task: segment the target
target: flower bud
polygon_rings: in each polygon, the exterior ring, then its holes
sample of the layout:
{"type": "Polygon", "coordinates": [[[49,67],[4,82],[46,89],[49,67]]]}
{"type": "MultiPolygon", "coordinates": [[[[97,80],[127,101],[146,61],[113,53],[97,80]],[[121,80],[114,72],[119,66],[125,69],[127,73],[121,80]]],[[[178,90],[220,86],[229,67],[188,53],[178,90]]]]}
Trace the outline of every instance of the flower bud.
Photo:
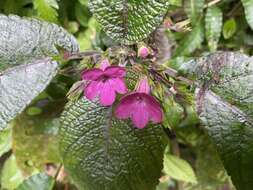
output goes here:
{"type": "Polygon", "coordinates": [[[110,66],[109,60],[107,59],[103,59],[100,64],[100,68],[103,70],[107,69],[106,68],[110,66]]]}
{"type": "Polygon", "coordinates": [[[141,79],[137,84],[136,91],[139,92],[149,94],[150,92],[150,88],[147,77],[145,77],[141,79]]]}
{"type": "Polygon", "coordinates": [[[138,50],[138,56],[142,58],[147,58],[150,53],[150,52],[149,48],[145,46],[141,46],[138,50]]]}

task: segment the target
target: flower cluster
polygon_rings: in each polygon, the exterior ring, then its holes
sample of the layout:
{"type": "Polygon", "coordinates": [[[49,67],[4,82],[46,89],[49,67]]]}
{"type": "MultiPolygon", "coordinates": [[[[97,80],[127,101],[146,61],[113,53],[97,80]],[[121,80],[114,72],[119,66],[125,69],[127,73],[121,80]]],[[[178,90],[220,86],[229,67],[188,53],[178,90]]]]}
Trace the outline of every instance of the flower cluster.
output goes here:
{"type": "Polygon", "coordinates": [[[115,116],[119,119],[126,119],[130,118],[134,124],[138,128],[144,128],[150,120],[154,123],[160,123],[163,117],[163,113],[159,103],[154,97],[150,95],[150,88],[146,77],[142,78],[137,84],[136,89],[132,92],[128,92],[124,79],[126,75],[126,71],[124,67],[116,66],[110,66],[108,59],[104,59],[101,63],[100,68],[96,68],[85,70],[82,74],[82,79],[88,81],[88,82],[84,89],[84,95],[90,100],[94,100],[95,98],[99,98],[100,104],[104,106],[111,106],[115,101],[117,93],[122,94],[126,94],[120,100],[118,104],[115,109],[115,116]]]}

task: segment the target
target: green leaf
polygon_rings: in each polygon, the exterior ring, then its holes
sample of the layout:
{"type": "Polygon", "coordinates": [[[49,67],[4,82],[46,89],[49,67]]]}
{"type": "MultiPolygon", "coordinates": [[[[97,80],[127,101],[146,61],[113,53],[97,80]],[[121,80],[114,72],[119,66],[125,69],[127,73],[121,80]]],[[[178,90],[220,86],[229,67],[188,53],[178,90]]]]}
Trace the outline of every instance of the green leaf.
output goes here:
{"type": "Polygon", "coordinates": [[[184,4],[184,7],[186,12],[188,16],[191,20],[192,24],[194,25],[198,22],[202,15],[204,7],[205,0],[186,0],[184,4]]]}
{"type": "Polygon", "coordinates": [[[5,153],[9,151],[11,149],[12,143],[12,129],[13,128],[9,127],[4,130],[0,132],[0,157],[5,153]]]}
{"type": "Polygon", "coordinates": [[[88,7],[81,4],[82,3],[76,2],[75,9],[75,14],[76,18],[80,24],[84,27],[88,27],[89,21],[90,16],[88,7]]]}
{"type": "Polygon", "coordinates": [[[131,44],[136,43],[148,37],[161,23],[167,11],[169,4],[169,0],[136,1],[114,0],[115,1],[107,0],[102,1],[100,0],[91,0],[89,4],[90,9],[93,13],[96,18],[101,25],[106,34],[115,40],[127,44],[131,44]]]}
{"type": "Polygon", "coordinates": [[[28,104],[41,92],[44,90],[51,80],[56,74],[58,69],[58,65],[57,62],[52,61],[49,59],[45,59],[43,60],[39,60],[32,63],[29,63],[11,68],[4,71],[0,76],[0,82],[1,80],[0,87],[1,91],[0,92],[0,130],[6,127],[7,123],[11,121],[16,115],[23,111],[28,104]]]}
{"type": "Polygon", "coordinates": [[[182,0],[169,0],[170,5],[178,6],[182,6],[182,0]]]}
{"type": "Polygon", "coordinates": [[[225,39],[228,39],[232,37],[235,33],[237,29],[237,25],[235,19],[233,18],[228,20],[224,23],[223,30],[223,35],[225,39]]]}
{"type": "Polygon", "coordinates": [[[197,183],[197,180],[193,170],[189,163],[182,159],[176,156],[172,155],[166,154],[164,158],[164,171],[166,174],[167,175],[175,179],[187,182],[193,183],[197,183]]]}
{"type": "Polygon", "coordinates": [[[72,52],[76,52],[80,49],[74,37],[66,32],[63,28],[53,24],[34,19],[23,19],[17,16],[8,16],[0,15],[0,72],[8,67],[29,62],[32,60],[39,59],[51,56],[56,56],[60,53],[56,48],[61,48],[67,51],[72,52]]]}
{"type": "Polygon", "coordinates": [[[80,189],[81,190],[98,190],[102,189],[119,190],[131,189],[138,190],[154,190],[161,174],[163,156],[163,152],[165,147],[163,130],[161,125],[151,125],[142,130],[134,128],[130,121],[122,121],[111,118],[111,109],[99,105],[95,102],[91,102],[84,98],[82,98],[76,102],[70,102],[66,107],[62,117],[62,123],[60,131],[60,150],[64,165],[66,169],[80,189]]]}
{"type": "Polygon", "coordinates": [[[40,115],[42,113],[42,109],[41,109],[38,107],[29,107],[31,108],[27,109],[26,113],[31,116],[38,115],[40,115]]]}
{"type": "Polygon", "coordinates": [[[18,166],[22,170],[24,174],[28,176],[32,174],[37,171],[42,171],[47,163],[59,163],[60,161],[58,147],[57,131],[54,131],[60,127],[58,118],[55,118],[51,115],[55,114],[59,108],[51,110],[42,116],[27,116],[25,112],[16,118],[13,123],[13,144],[12,149],[17,161],[18,166]],[[50,114],[50,117],[45,115],[50,114]]]}
{"type": "Polygon", "coordinates": [[[218,52],[199,59],[195,67],[195,73],[196,73],[201,85],[200,89],[197,92],[197,106],[200,117],[205,125],[208,132],[216,146],[220,156],[228,173],[231,177],[234,184],[238,190],[251,190],[253,185],[252,177],[253,173],[253,98],[252,94],[253,88],[253,59],[243,54],[228,52],[218,52]]]}
{"type": "Polygon", "coordinates": [[[4,164],[1,177],[1,187],[4,189],[13,190],[23,181],[23,177],[21,171],[18,167],[16,161],[16,159],[14,155],[11,155],[10,157],[4,164]]]}
{"type": "Polygon", "coordinates": [[[163,102],[165,113],[164,121],[163,123],[164,127],[173,128],[177,127],[180,123],[182,119],[183,113],[184,111],[182,107],[176,102],[174,100],[172,97],[167,97],[163,102]]]}
{"type": "Polygon", "coordinates": [[[195,51],[198,47],[199,48],[204,39],[204,30],[203,23],[200,21],[193,29],[190,33],[185,36],[183,40],[181,40],[173,56],[175,57],[183,55],[188,55],[195,51]]]}
{"type": "Polygon", "coordinates": [[[23,183],[19,185],[17,189],[15,190],[52,190],[54,186],[55,182],[54,178],[51,177],[44,173],[40,173],[35,175],[34,175],[23,181],[23,183]]]}
{"type": "Polygon", "coordinates": [[[70,52],[78,52],[79,47],[74,37],[66,32],[64,29],[55,25],[34,19],[23,19],[17,16],[8,16],[0,15],[0,75],[1,84],[0,85],[0,129],[3,129],[9,121],[10,121],[28,105],[39,93],[43,91],[55,75],[57,71],[58,64],[50,60],[47,56],[56,56],[59,54],[58,47],[70,52]],[[17,66],[13,68],[9,68],[9,67],[17,66]]]}
{"type": "Polygon", "coordinates": [[[85,6],[88,6],[88,1],[90,0],[79,0],[80,3],[85,6]]]}
{"type": "Polygon", "coordinates": [[[93,16],[89,21],[88,24],[88,29],[83,32],[81,32],[78,34],[78,38],[77,39],[80,45],[80,49],[81,51],[88,50],[92,49],[92,44],[93,46],[92,42],[95,38],[97,34],[97,31],[99,31],[98,27],[99,27],[97,22],[94,18],[93,16]]]}
{"type": "Polygon", "coordinates": [[[252,30],[253,30],[253,0],[241,0],[244,7],[246,19],[248,23],[252,30]]]}
{"type": "Polygon", "coordinates": [[[1,4],[2,7],[3,6],[5,13],[9,14],[12,13],[12,14],[15,13],[16,15],[21,7],[20,1],[16,2],[18,1],[12,0],[7,0],[9,1],[5,1],[3,4],[3,5],[1,4]]]}
{"type": "Polygon", "coordinates": [[[196,150],[196,154],[197,156],[195,165],[197,178],[198,182],[197,184],[188,184],[186,190],[208,190],[221,189],[224,185],[229,179],[224,168],[222,163],[216,150],[215,147],[208,136],[204,135],[197,139],[199,140],[197,145],[195,149],[196,150]]]}
{"type": "Polygon", "coordinates": [[[37,12],[38,17],[42,18],[42,19],[50,22],[54,22],[57,23],[58,21],[57,17],[58,17],[57,9],[59,8],[56,0],[35,0],[33,1],[34,7],[37,12]]]}
{"type": "Polygon", "coordinates": [[[216,51],[219,40],[221,35],[222,25],[222,18],[223,20],[222,12],[219,7],[214,6],[207,8],[207,12],[205,18],[205,28],[206,40],[207,40],[210,51],[212,52],[216,51]]]}

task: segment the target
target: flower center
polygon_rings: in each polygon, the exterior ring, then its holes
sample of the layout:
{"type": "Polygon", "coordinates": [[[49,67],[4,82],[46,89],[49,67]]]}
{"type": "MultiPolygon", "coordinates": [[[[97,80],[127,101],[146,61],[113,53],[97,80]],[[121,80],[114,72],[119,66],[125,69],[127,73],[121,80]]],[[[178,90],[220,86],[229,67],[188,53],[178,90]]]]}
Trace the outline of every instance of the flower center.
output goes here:
{"type": "Polygon", "coordinates": [[[103,75],[101,78],[102,82],[106,82],[110,77],[106,75],[103,75]]]}
{"type": "Polygon", "coordinates": [[[137,96],[136,98],[138,102],[142,102],[143,100],[144,99],[140,96],[137,96]]]}

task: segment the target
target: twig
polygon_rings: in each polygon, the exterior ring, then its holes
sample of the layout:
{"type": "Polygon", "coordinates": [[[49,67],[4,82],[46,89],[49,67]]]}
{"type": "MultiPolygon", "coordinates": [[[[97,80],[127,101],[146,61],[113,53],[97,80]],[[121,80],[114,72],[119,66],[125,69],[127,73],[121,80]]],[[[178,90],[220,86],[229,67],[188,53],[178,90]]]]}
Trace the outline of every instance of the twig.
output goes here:
{"type": "Polygon", "coordinates": [[[174,86],[173,85],[173,83],[160,74],[160,73],[152,68],[152,69],[149,70],[151,74],[153,74],[156,79],[157,79],[166,85],[174,86]]]}
{"type": "MultiPolygon", "coordinates": [[[[182,76],[178,76],[178,72],[175,70],[169,67],[164,71],[163,70],[164,74],[166,74],[170,77],[176,80],[178,80],[184,82],[186,84],[191,86],[192,85],[196,84],[195,82],[189,79],[182,76]]],[[[172,86],[173,86],[172,82],[170,81],[166,78],[158,71],[153,68],[148,71],[152,74],[162,82],[165,84],[172,86]]]]}
{"type": "Polygon", "coordinates": [[[88,51],[77,53],[68,54],[64,56],[66,60],[71,60],[82,59],[86,57],[99,56],[101,56],[102,53],[99,51],[93,50],[89,50],[91,51],[88,51]]]}
{"type": "MultiPolygon", "coordinates": [[[[191,20],[190,19],[186,19],[186,20],[181,21],[177,23],[176,23],[169,28],[172,29],[170,28],[174,29],[176,31],[181,29],[182,28],[183,28],[190,24],[191,20]]],[[[205,9],[219,3],[220,2],[222,1],[220,0],[214,0],[204,5],[204,9],[205,9]]],[[[186,28],[186,30],[191,30],[188,28],[186,28]]]]}
{"type": "Polygon", "coordinates": [[[239,7],[240,9],[241,4],[240,0],[239,2],[235,4],[235,5],[232,9],[226,16],[228,17],[232,17],[238,10],[239,9],[240,11],[239,7]]]}
{"type": "Polygon", "coordinates": [[[222,1],[220,0],[214,0],[210,2],[205,5],[204,8],[207,8],[216,4],[222,1]]]}
{"type": "Polygon", "coordinates": [[[171,68],[166,68],[165,73],[169,76],[175,79],[176,80],[182,81],[183,82],[189,85],[193,85],[195,84],[194,81],[193,81],[182,76],[178,76],[178,72],[175,70],[171,68]]]}
{"type": "Polygon", "coordinates": [[[57,169],[56,174],[54,176],[55,181],[56,181],[59,175],[61,170],[62,170],[63,166],[63,164],[60,164],[58,168],[57,169]]]}

